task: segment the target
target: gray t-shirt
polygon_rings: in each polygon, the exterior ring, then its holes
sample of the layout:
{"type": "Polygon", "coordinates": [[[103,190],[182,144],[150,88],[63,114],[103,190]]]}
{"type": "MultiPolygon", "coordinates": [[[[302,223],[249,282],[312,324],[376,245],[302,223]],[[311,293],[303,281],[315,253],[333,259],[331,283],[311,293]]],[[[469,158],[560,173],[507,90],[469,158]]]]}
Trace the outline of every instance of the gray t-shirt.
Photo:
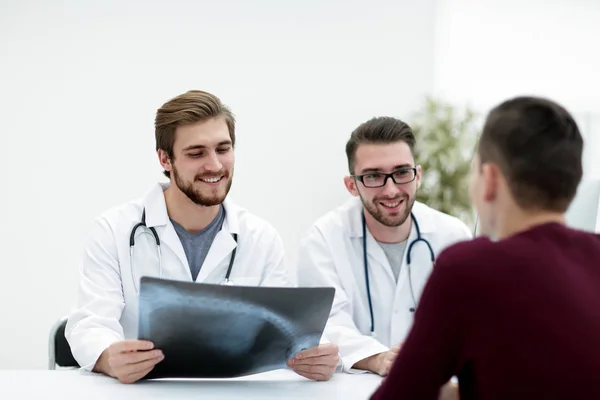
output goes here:
{"type": "Polygon", "coordinates": [[[217,215],[211,223],[201,231],[196,233],[191,233],[186,230],[180,225],[171,219],[171,221],[182,243],[189,265],[193,280],[195,281],[208,252],[216,235],[221,229],[225,216],[224,206],[221,206],[217,215]]]}
{"type": "Polygon", "coordinates": [[[383,243],[379,242],[387,257],[390,264],[395,277],[397,282],[399,275],[404,256],[405,251],[407,244],[407,240],[399,243],[383,243]]]}

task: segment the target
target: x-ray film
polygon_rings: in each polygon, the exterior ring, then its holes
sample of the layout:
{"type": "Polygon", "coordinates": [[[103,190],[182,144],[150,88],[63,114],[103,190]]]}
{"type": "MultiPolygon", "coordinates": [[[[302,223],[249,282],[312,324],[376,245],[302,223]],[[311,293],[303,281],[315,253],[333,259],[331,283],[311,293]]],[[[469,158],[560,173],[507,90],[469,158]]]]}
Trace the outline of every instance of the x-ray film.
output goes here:
{"type": "Polygon", "coordinates": [[[142,277],[140,287],[138,338],[150,341],[165,354],[163,358],[144,379],[169,378],[231,378],[263,372],[286,367],[286,361],[299,351],[318,345],[331,309],[335,288],[313,288],[256,287],[207,284],[142,277]]]}

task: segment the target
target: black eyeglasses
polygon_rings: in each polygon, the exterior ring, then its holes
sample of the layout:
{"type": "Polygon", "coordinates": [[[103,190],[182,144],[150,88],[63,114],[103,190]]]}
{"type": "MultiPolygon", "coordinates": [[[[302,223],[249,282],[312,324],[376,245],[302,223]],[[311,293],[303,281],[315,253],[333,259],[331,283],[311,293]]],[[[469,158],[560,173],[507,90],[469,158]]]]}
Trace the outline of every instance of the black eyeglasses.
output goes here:
{"type": "Polygon", "coordinates": [[[389,178],[391,178],[395,184],[405,184],[413,181],[416,177],[417,169],[415,166],[410,168],[404,168],[396,170],[390,173],[382,173],[378,172],[368,173],[361,175],[353,175],[353,177],[361,182],[365,187],[372,188],[380,187],[384,186],[389,178]]]}

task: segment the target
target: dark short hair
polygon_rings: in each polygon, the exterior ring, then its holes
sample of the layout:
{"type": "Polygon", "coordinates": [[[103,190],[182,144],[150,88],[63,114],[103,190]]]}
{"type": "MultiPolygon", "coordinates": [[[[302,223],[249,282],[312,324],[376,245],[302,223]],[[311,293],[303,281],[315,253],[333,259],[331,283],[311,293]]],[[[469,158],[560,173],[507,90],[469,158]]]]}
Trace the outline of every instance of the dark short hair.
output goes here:
{"type": "Polygon", "coordinates": [[[582,166],[583,139],[575,120],[564,107],[548,99],[533,97],[516,97],[499,104],[488,114],[478,146],[478,152],[482,163],[492,162],[497,164],[507,180],[510,189],[517,204],[524,209],[535,209],[560,212],[565,212],[574,198],[583,173],[582,166]]]}
{"type": "Polygon", "coordinates": [[[348,166],[350,174],[354,174],[356,152],[360,144],[387,144],[402,141],[408,144],[412,153],[414,153],[415,139],[414,133],[407,123],[398,119],[391,117],[375,117],[361,124],[352,132],[351,136],[346,145],[346,153],[348,161],[348,166]]]}

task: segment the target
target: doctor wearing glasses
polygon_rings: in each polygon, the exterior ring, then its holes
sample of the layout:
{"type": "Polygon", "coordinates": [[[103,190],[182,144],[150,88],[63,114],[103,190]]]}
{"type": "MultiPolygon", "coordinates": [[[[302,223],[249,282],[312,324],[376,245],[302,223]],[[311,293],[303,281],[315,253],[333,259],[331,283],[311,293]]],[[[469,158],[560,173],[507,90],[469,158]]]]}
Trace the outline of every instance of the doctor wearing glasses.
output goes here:
{"type": "MultiPolygon", "coordinates": [[[[189,91],[170,100],[157,110],[155,122],[156,147],[159,160],[170,183],[158,183],[142,198],[111,209],[96,218],[86,241],[80,271],[78,306],[69,317],[65,333],[75,359],[82,368],[112,376],[124,383],[132,383],[144,377],[165,356],[149,342],[137,340],[137,319],[139,284],[141,276],[152,276],[181,281],[252,286],[290,286],[295,284],[284,262],[284,252],[280,236],[269,223],[233,203],[227,197],[232,181],[234,165],[235,121],[231,111],[214,95],[200,91],[189,91]]],[[[298,374],[313,380],[327,380],[333,375],[339,360],[337,345],[328,343],[301,352],[288,362],[288,366],[298,374]]]]}
{"type": "Polygon", "coordinates": [[[350,175],[344,178],[345,186],[352,196],[346,203],[327,213],[316,221],[302,240],[298,257],[297,273],[299,286],[330,286],[336,289],[334,303],[325,331],[328,340],[339,346],[341,359],[339,367],[342,371],[352,373],[369,371],[383,376],[387,374],[413,321],[413,314],[419,305],[419,296],[441,250],[458,241],[470,239],[472,235],[468,227],[458,219],[433,209],[414,200],[421,181],[421,167],[415,164],[413,153],[415,138],[410,127],[402,121],[387,116],[372,119],[360,125],[351,135],[346,147],[350,175]]]}

